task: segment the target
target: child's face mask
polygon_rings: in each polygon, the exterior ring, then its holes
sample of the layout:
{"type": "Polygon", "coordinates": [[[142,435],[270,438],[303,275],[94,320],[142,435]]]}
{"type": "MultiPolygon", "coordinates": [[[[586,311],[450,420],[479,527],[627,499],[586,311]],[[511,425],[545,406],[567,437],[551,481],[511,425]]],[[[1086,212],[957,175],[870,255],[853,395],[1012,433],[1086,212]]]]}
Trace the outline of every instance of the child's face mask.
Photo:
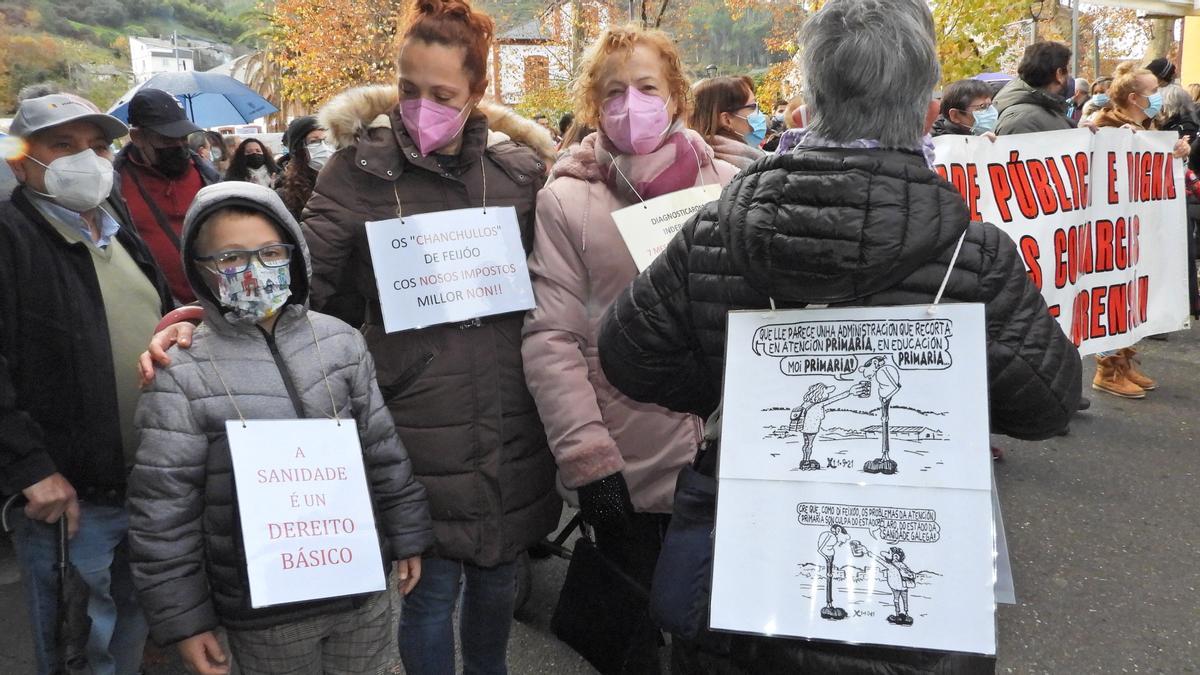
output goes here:
{"type": "Polygon", "coordinates": [[[245,270],[239,273],[221,273],[217,275],[217,295],[221,304],[243,315],[252,317],[257,321],[268,319],[276,315],[290,297],[290,269],[288,265],[277,267],[267,267],[257,260],[253,260],[245,270]]]}

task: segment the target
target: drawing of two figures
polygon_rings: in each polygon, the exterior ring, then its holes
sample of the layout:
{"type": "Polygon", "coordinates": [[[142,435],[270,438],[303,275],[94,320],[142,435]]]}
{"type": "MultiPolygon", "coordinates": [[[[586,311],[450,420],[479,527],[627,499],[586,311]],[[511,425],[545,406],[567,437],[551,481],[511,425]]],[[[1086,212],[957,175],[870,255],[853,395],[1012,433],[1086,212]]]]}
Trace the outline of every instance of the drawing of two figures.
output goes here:
{"type": "Polygon", "coordinates": [[[886,619],[890,623],[902,626],[912,626],[913,620],[909,613],[908,590],[915,587],[915,575],[905,562],[905,552],[901,548],[894,546],[881,553],[876,553],[866,548],[858,540],[850,541],[846,528],[839,524],[832,524],[829,531],[822,532],[818,540],[818,550],[826,561],[826,605],[821,609],[820,616],[828,620],[841,620],[847,617],[847,611],[833,604],[834,562],[837,549],[849,542],[853,557],[869,557],[882,565],[886,581],[892,593],[895,612],[886,619]]]}
{"type": "Polygon", "coordinates": [[[901,387],[898,368],[888,364],[885,356],[873,356],[858,369],[865,379],[839,394],[835,394],[836,387],[819,383],[810,386],[805,395],[803,403],[792,410],[789,430],[803,434],[803,458],[798,467],[802,471],[821,470],[821,463],[811,458],[814,443],[823,426],[827,407],[850,396],[865,398],[870,394],[872,380],[880,400],[882,450],[881,457],[867,461],[862,469],[867,473],[895,474],[897,467],[896,462],[890,458],[890,408],[892,400],[901,387]]]}

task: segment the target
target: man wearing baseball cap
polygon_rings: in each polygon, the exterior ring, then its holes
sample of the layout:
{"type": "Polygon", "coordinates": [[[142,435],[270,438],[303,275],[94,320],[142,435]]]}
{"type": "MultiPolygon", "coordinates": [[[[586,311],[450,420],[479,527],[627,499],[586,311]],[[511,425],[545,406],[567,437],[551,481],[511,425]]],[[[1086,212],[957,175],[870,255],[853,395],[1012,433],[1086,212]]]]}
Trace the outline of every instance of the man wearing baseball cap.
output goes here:
{"type": "Polygon", "coordinates": [[[184,303],[193,302],[195,298],[182,267],[179,238],[184,216],[201,187],[220,181],[213,166],[190,150],[187,140],[189,135],[201,129],[189,120],[181,104],[174,96],[158,89],[142,89],[135,94],[128,106],[131,142],[117,156],[115,167],[120,179],[120,190],[126,201],[135,227],[148,246],[167,280],[174,298],[184,303]]]}
{"type": "Polygon", "coordinates": [[[39,672],[46,673],[53,667],[57,614],[56,545],[60,518],[71,536],[70,556],[90,590],[87,609],[92,622],[87,654],[92,673],[136,673],[139,667],[147,627],[135,600],[127,557],[127,518],[124,506],[125,477],[134,452],[133,416],[139,391],[133,364],[162,314],[169,310],[172,299],[149,251],[132,227],[120,200],[112,197],[114,176],[108,149],[112,140],[127,133],[125,124],[72,95],[54,94],[22,101],[10,130],[21,146],[6,158],[19,186],[0,203],[0,485],[26,589],[39,672]]]}

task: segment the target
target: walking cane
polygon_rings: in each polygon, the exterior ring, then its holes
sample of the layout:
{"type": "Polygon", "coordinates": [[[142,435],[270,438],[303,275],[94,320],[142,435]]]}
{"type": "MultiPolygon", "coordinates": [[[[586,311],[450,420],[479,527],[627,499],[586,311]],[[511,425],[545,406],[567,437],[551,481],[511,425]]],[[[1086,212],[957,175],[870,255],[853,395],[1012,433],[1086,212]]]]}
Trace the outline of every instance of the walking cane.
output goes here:
{"type": "Polygon", "coordinates": [[[92,622],[87,613],[87,608],[90,590],[76,569],[70,562],[67,519],[64,514],[57,522],[57,557],[55,568],[58,574],[58,607],[56,627],[54,675],[85,675],[91,672],[87,662],[86,649],[92,622]]]}

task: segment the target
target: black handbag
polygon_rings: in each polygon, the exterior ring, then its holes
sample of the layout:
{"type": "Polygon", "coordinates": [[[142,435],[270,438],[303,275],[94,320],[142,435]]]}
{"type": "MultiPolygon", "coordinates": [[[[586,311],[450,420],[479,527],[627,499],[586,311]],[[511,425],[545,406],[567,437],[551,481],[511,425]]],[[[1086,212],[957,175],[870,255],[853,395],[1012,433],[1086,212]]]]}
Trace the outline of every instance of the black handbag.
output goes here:
{"type": "Polygon", "coordinates": [[[576,651],[601,673],[618,673],[622,671],[629,646],[634,636],[648,627],[627,619],[640,608],[643,613],[649,595],[646,589],[600,552],[577,514],[569,527],[581,525],[581,535],[575,542],[563,586],[551,622],[551,629],[555,636],[576,651]]]}
{"type": "Polygon", "coordinates": [[[656,566],[651,589],[650,614],[660,627],[674,635],[691,640],[707,628],[711,591],[717,480],[696,467],[702,461],[703,455],[695,465],[684,467],[677,479],[672,516],[656,566]]]}

